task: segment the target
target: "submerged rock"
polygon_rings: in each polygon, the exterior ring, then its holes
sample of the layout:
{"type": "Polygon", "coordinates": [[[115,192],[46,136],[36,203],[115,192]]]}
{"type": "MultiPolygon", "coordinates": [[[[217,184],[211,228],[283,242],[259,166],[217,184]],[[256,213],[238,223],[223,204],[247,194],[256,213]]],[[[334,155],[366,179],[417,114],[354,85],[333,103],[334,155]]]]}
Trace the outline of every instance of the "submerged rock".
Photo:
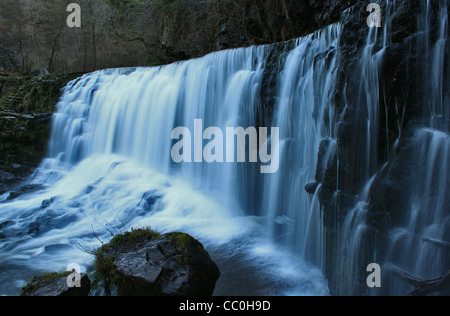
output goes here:
{"type": "Polygon", "coordinates": [[[305,187],[305,191],[310,194],[313,195],[315,194],[319,185],[319,183],[315,182],[314,182],[307,184],[305,187]]]}
{"type": "Polygon", "coordinates": [[[90,292],[91,288],[91,282],[87,274],[81,274],[81,287],[69,288],[67,284],[67,277],[72,273],[70,272],[60,274],[56,273],[44,274],[40,276],[34,277],[21,291],[21,296],[49,296],[53,297],[64,296],[88,296],[90,292]]]}
{"type": "Polygon", "coordinates": [[[199,242],[189,235],[181,233],[174,233],[161,235],[149,229],[140,229],[115,237],[110,244],[105,245],[97,251],[96,258],[97,275],[104,279],[108,293],[109,283],[118,286],[118,296],[211,296],[214,290],[216,282],[220,276],[219,269],[199,242]]]}
{"type": "Polygon", "coordinates": [[[150,191],[143,194],[142,199],[140,206],[146,211],[150,211],[157,202],[162,199],[162,195],[157,192],[158,191],[152,190],[154,191],[150,191]]]}

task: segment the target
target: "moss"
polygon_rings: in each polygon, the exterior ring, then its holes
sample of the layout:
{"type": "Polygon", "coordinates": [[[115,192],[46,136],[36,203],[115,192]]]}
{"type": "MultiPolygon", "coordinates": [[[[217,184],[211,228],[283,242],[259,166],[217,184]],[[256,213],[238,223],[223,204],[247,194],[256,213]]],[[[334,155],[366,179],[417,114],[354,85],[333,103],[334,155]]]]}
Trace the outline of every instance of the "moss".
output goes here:
{"type": "Polygon", "coordinates": [[[96,256],[96,272],[94,284],[98,284],[101,280],[105,282],[105,286],[109,288],[110,284],[116,284],[117,280],[117,274],[114,266],[115,258],[111,255],[102,254],[96,256]]]}
{"type": "Polygon", "coordinates": [[[144,228],[142,229],[132,229],[131,232],[127,232],[116,236],[107,244],[104,245],[96,251],[96,254],[103,254],[109,252],[110,250],[118,248],[124,246],[133,246],[134,250],[140,250],[135,247],[140,244],[144,241],[146,242],[160,238],[162,235],[155,231],[150,228],[144,228]]]}
{"type": "Polygon", "coordinates": [[[181,266],[185,266],[189,265],[190,261],[190,257],[188,256],[181,255],[177,257],[176,256],[175,261],[181,266]]]}
{"type": "Polygon", "coordinates": [[[20,113],[30,113],[43,112],[52,113],[57,102],[61,94],[61,90],[67,85],[67,83],[81,76],[83,74],[77,73],[76,74],[60,75],[50,75],[38,77],[31,77],[17,74],[6,77],[2,77],[2,85],[8,87],[0,99],[0,108],[20,113]]]}
{"type": "Polygon", "coordinates": [[[185,248],[190,245],[193,241],[193,239],[188,235],[181,233],[173,233],[168,236],[168,239],[172,241],[173,245],[177,247],[185,248]]]}
{"type": "Polygon", "coordinates": [[[112,251],[120,251],[120,249],[125,249],[128,251],[136,251],[143,247],[148,241],[159,239],[162,235],[148,227],[147,228],[137,229],[133,229],[129,232],[115,236],[109,243],[104,245],[95,251],[94,254],[96,258],[95,262],[96,270],[96,274],[95,283],[98,284],[98,282],[103,281],[108,288],[110,284],[116,284],[117,276],[114,264],[115,260],[112,251]]]}
{"type": "Polygon", "coordinates": [[[137,0],[108,0],[109,4],[117,10],[122,14],[129,14],[130,10],[131,10],[137,6],[141,6],[145,4],[141,1],[137,0]]]}
{"type": "Polygon", "coordinates": [[[207,256],[209,256],[208,252],[205,250],[202,244],[187,234],[181,233],[175,232],[177,233],[172,233],[168,235],[168,239],[171,240],[173,245],[178,248],[186,249],[192,247],[193,249],[197,249],[203,254],[207,256]]]}
{"type": "Polygon", "coordinates": [[[46,285],[50,284],[56,280],[62,278],[66,278],[73,272],[65,272],[63,273],[53,273],[43,274],[39,276],[37,276],[31,279],[26,286],[21,289],[20,297],[21,296],[28,296],[32,294],[38,290],[39,289],[46,286],[46,285]]]}

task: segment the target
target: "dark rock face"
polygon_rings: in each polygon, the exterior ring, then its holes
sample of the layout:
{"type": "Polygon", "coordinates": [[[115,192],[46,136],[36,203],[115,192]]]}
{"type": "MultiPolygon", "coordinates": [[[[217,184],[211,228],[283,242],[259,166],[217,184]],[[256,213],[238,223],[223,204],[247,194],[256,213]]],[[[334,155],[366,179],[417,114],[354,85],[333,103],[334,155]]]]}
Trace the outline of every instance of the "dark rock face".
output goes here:
{"type": "MultiPolygon", "coordinates": [[[[411,155],[410,140],[416,128],[430,120],[429,99],[428,91],[432,90],[430,81],[427,77],[430,66],[425,59],[425,44],[419,21],[426,2],[415,0],[395,1],[394,11],[390,13],[388,21],[386,1],[374,1],[380,3],[383,14],[383,23],[390,23],[388,44],[383,48],[383,32],[378,30],[378,39],[373,48],[372,55],[384,49],[377,76],[379,90],[377,111],[379,118],[373,131],[377,138],[370,152],[365,150],[367,142],[368,101],[363,86],[364,80],[361,63],[368,36],[366,3],[362,2],[355,5],[341,16],[342,27],[339,51],[339,64],[333,102],[337,112],[336,133],[337,148],[334,154],[325,158],[330,144],[329,140],[324,140],[319,148],[316,181],[322,186],[319,194],[324,213],[324,224],[327,229],[326,242],[326,275],[330,282],[331,294],[363,294],[367,289],[364,279],[348,281],[350,292],[341,289],[346,287],[339,283],[350,258],[346,258],[345,245],[339,244],[339,237],[344,233],[339,230],[349,212],[355,208],[360,196],[371,177],[375,176],[368,194],[366,223],[368,227],[360,241],[358,275],[365,275],[365,266],[373,261],[376,252],[378,262],[382,262],[389,229],[400,225],[409,198],[405,190],[411,178],[411,155]],[[343,267],[338,267],[336,263],[340,257],[343,267]]],[[[439,1],[429,1],[432,7],[430,19],[433,23],[429,37],[429,46],[437,41],[439,1]]],[[[356,278],[355,274],[349,278],[356,278]]]]}
{"type": "Polygon", "coordinates": [[[308,193],[313,195],[315,194],[317,189],[319,185],[319,183],[315,182],[314,182],[307,184],[305,187],[306,192],[308,192],[308,193]]]}
{"type": "MultiPolygon", "coordinates": [[[[75,79],[80,74],[75,74],[56,76],[30,77],[14,74],[0,74],[0,193],[3,194],[5,190],[24,191],[20,188],[15,188],[27,179],[42,160],[45,157],[54,107],[60,97],[61,89],[71,80],[75,79]]],[[[9,198],[14,198],[14,192],[9,198]]]]}
{"type": "Polygon", "coordinates": [[[108,274],[111,280],[118,288],[118,296],[211,296],[214,290],[216,282],[220,276],[220,272],[217,266],[211,259],[201,244],[190,236],[182,233],[171,233],[159,238],[129,242],[111,248],[100,257],[109,268],[101,274],[108,274]]]}
{"type": "Polygon", "coordinates": [[[9,111],[0,111],[0,134],[1,138],[0,149],[0,191],[12,188],[24,181],[33,171],[38,165],[45,154],[47,140],[50,132],[51,114],[20,114],[9,111]]]}
{"type": "Polygon", "coordinates": [[[22,289],[21,296],[39,297],[48,296],[52,297],[67,296],[88,296],[90,292],[91,288],[91,282],[87,274],[81,274],[81,287],[69,288],[67,284],[67,279],[70,274],[70,272],[66,273],[58,274],[56,273],[48,274],[35,277],[22,289]]]}
{"type": "Polygon", "coordinates": [[[141,204],[142,208],[146,211],[150,211],[152,208],[162,197],[157,191],[150,191],[143,194],[141,204]]]}

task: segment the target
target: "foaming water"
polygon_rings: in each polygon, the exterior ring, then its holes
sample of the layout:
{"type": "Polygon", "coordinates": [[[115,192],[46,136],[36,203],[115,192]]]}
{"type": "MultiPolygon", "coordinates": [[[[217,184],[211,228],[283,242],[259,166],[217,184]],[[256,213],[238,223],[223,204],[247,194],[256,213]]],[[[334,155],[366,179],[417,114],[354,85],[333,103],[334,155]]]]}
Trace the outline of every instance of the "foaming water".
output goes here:
{"type": "Polygon", "coordinates": [[[40,272],[64,270],[69,263],[76,262],[87,270],[91,268],[93,257],[85,252],[100,246],[100,240],[107,242],[114,235],[133,227],[151,227],[163,233],[177,231],[189,233],[202,241],[222,268],[225,287],[217,293],[223,296],[230,292],[239,295],[248,295],[257,289],[233,289],[229,282],[243,282],[248,284],[249,274],[237,275],[244,280],[230,280],[239,269],[252,271],[255,284],[262,284],[255,294],[268,295],[280,295],[289,288],[291,294],[302,295],[307,294],[324,295],[328,293],[326,282],[320,272],[293,258],[292,262],[302,268],[294,269],[286,257],[281,265],[279,259],[283,257],[276,247],[268,248],[267,240],[261,238],[263,218],[246,216],[238,211],[233,212],[183,180],[162,174],[123,157],[114,155],[95,155],[83,161],[65,174],[63,178],[43,192],[27,195],[24,199],[0,206],[0,222],[13,221],[4,232],[8,236],[0,246],[2,268],[0,272],[2,283],[1,294],[17,294],[18,288],[32,275],[40,272]],[[301,287],[295,290],[293,280],[310,281],[304,292],[301,287]],[[231,273],[226,270],[233,263],[231,273]]]}
{"type": "MultiPolygon", "coordinates": [[[[155,68],[105,70],[86,75],[70,83],[65,89],[54,116],[49,156],[36,171],[29,184],[39,185],[41,189],[0,205],[0,217],[2,240],[0,247],[0,294],[17,294],[26,279],[41,272],[62,271],[71,263],[78,263],[88,270],[92,267],[93,259],[87,252],[110,240],[114,235],[132,228],[149,226],[161,232],[183,231],[200,240],[212,254],[224,273],[215,292],[222,295],[328,295],[328,286],[320,270],[323,247],[321,221],[317,198],[311,202],[305,192],[301,198],[303,204],[309,205],[301,216],[291,216],[297,209],[296,199],[280,205],[281,198],[290,192],[269,191],[274,186],[292,182],[292,174],[288,167],[275,177],[260,175],[258,164],[225,164],[187,163],[176,165],[171,162],[170,154],[173,143],[170,136],[174,127],[183,126],[194,132],[194,119],[203,119],[205,127],[215,126],[220,128],[257,126],[257,120],[262,111],[261,88],[269,47],[263,46],[220,52],[198,59],[155,68]],[[295,238],[288,238],[280,245],[278,236],[274,236],[273,222],[283,236],[293,230],[295,238]],[[265,195],[270,199],[269,207],[263,206],[265,195]]],[[[333,115],[327,104],[327,97],[318,100],[310,89],[321,91],[330,89],[332,80],[339,26],[334,25],[294,43],[285,63],[277,94],[272,97],[281,100],[276,107],[275,125],[280,124],[283,145],[282,152],[286,165],[293,161],[289,156],[294,144],[305,143],[300,164],[292,167],[302,175],[291,189],[298,193],[311,180],[317,163],[316,154],[321,138],[331,136],[322,122],[326,115],[333,122],[333,115]],[[296,113],[296,120],[285,125],[284,118],[291,110],[296,113]],[[302,132],[297,135],[291,132],[303,124],[302,132]]]]}

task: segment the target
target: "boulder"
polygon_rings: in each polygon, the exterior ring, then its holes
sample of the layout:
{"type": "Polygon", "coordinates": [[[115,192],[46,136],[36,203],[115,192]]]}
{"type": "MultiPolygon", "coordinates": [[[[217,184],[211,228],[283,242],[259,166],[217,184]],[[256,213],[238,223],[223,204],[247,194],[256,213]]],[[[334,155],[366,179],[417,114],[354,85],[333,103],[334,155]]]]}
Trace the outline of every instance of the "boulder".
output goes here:
{"type": "Polygon", "coordinates": [[[307,184],[305,187],[305,191],[309,194],[314,195],[316,192],[319,185],[319,183],[315,182],[314,182],[307,184]]]}
{"type": "Polygon", "coordinates": [[[91,290],[91,282],[87,274],[81,274],[81,288],[73,287],[75,288],[69,288],[67,284],[67,278],[72,272],[67,272],[65,273],[55,273],[45,274],[38,276],[34,277],[21,291],[21,296],[35,296],[39,297],[44,296],[56,297],[63,296],[88,296],[91,290]]]}
{"type": "Polygon", "coordinates": [[[148,229],[137,230],[115,237],[110,244],[105,245],[97,251],[96,258],[97,275],[104,279],[106,286],[106,292],[109,293],[109,283],[118,287],[118,296],[211,296],[220,275],[219,269],[199,242],[189,235],[182,233],[170,233],[162,236],[148,229]]]}

